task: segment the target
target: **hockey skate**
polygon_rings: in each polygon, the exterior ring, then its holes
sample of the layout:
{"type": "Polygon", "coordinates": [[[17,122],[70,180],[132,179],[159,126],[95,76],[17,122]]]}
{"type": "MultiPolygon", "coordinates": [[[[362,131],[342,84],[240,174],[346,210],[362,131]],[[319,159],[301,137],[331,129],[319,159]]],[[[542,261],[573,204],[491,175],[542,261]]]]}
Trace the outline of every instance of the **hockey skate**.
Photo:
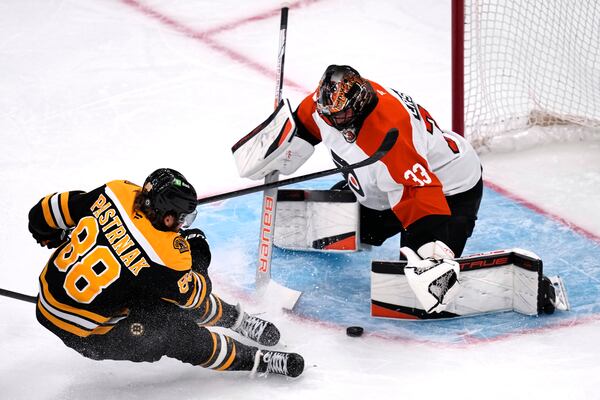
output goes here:
{"type": "Polygon", "coordinates": [[[264,346],[275,346],[279,341],[280,337],[280,333],[276,326],[272,323],[257,317],[247,314],[239,304],[236,307],[239,313],[236,323],[232,326],[232,330],[264,346]]]}
{"type": "Polygon", "coordinates": [[[272,373],[286,376],[294,378],[299,376],[304,371],[304,361],[303,357],[296,353],[289,353],[274,351],[258,350],[255,356],[254,366],[252,370],[252,374],[259,373],[267,374],[272,373]]]}
{"type": "Polygon", "coordinates": [[[567,294],[566,289],[562,280],[559,276],[549,277],[543,276],[541,285],[542,307],[545,314],[553,314],[555,310],[568,311],[570,307],[567,294]]]}

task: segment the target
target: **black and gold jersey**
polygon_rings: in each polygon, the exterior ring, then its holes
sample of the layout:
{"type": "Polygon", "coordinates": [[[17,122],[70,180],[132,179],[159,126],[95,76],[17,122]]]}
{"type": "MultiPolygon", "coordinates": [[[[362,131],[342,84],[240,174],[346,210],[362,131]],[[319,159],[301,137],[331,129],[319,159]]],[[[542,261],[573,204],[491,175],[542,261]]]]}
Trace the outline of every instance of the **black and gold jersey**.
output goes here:
{"type": "Polygon", "coordinates": [[[40,276],[40,292],[37,306],[42,315],[57,328],[79,336],[106,333],[120,320],[126,317],[129,308],[135,305],[160,300],[170,302],[185,308],[196,308],[200,306],[210,291],[210,284],[205,277],[191,270],[192,262],[189,244],[179,233],[158,231],[143,214],[134,210],[135,196],[142,188],[127,181],[112,181],[90,192],[75,191],[48,195],[37,203],[30,212],[30,224],[41,231],[56,229],[72,229],[70,239],[55,250],[40,276]]]}

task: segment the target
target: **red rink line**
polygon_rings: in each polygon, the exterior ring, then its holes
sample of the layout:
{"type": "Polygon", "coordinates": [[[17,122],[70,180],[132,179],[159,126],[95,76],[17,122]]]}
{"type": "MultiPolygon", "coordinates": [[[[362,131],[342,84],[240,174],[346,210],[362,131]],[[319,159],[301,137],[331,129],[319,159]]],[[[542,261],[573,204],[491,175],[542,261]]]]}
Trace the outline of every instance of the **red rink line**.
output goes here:
{"type": "MultiPolygon", "coordinates": [[[[279,17],[280,13],[280,9],[278,8],[263,13],[248,17],[235,21],[230,22],[214,28],[210,29],[204,32],[211,35],[219,33],[237,28],[248,23],[251,23],[275,17],[279,17]]],[[[299,0],[294,2],[288,3],[288,8],[292,9],[299,8],[303,8],[324,0],[299,0]]]]}
{"type": "Polygon", "coordinates": [[[545,210],[539,206],[528,201],[492,182],[486,180],[484,182],[487,187],[536,212],[560,223],[566,226],[572,230],[593,241],[600,243],[600,236],[589,231],[569,221],[562,217],[545,210]]]}
{"type": "MultiPolygon", "coordinates": [[[[280,12],[279,8],[221,25],[221,26],[204,31],[195,29],[185,25],[181,22],[166,15],[137,0],[121,0],[121,2],[131,7],[137,11],[160,22],[161,23],[186,36],[202,42],[213,50],[240,64],[245,66],[274,81],[276,77],[276,71],[268,66],[262,64],[231,48],[217,42],[212,36],[216,34],[234,29],[246,24],[278,16],[280,12]]],[[[308,93],[312,91],[289,79],[284,79],[285,85],[289,87],[304,93],[308,93]]],[[[321,0],[300,0],[290,4],[289,8],[298,8],[306,6],[321,0]]]]}
{"type": "MultiPolygon", "coordinates": [[[[220,26],[203,31],[195,30],[170,17],[141,3],[137,0],[120,0],[125,4],[144,14],[157,20],[162,23],[187,36],[200,41],[229,58],[252,69],[269,78],[273,78],[276,74],[274,70],[250,59],[244,55],[212,39],[210,36],[223,32],[235,29],[243,25],[279,16],[280,8],[275,9],[227,23],[220,26]]],[[[580,234],[600,244],[600,236],[572,223],[564,218],[551,213],[532,203],[514,194],[494,183],[486,181],[487,186],[518,203],[561,223],[580,234]]],[[[289,9],[306,7],[323,0],[299,0],[289,4],[289,9]]],[[[311,91],[288,79],[284,79],[285,84],[300,91],[307,93],[311,91]]]]}
{"type": "MultiPolygon", "coordinates": [[[[185,25],[178,21],[167,16],[136,0],[120,0],[125,4],[189,37],[200,41],[214,50],[231,59],[254,70],[264,76],[272,78],[276,75],[275,71],[212,39],[210,36],[235,29],[246,24],[271,18],[279,15],[280,10],[276,9],[228,23],[205,31],[199,31],[185,25]]],[[[489,339],[477,338],[467,335],[463,336],[464,343],[451,343],[437,342],[429,340],[405,337],[390,337],[383,334],[373,333],[364,335],[376,338],[393,341],[426,343],[443,347],[452,347],[494,342],[521,335],[544,332],[553,329],[571,327],[599,320],[600,316],[596,314],[581,318],[565,320],[539,328],[513,332],[489,339]]],[[[491,182],[486,181],[486,186],[515,201],[537,212],[561,223],[573,230],[594,241],[600,243],[600,236],[593,233],[568,221],[562,217],[555,215],[491,182]]],[[[292,314],[288,315],[293,319],[308,322],[322,327],[336,330],[340,328],[338,325],[292,314]]],[[[308,6],[321,0],[300,0],[289,4],[290,9],[308,6]]],[[[307,93],[311,91],[288,79],[284,79],[285,85],[307,93]]]]}
{"type": "MultiPolygon", "coordinates": [[[[552,331],[580,326],[600,321],[600,314],[593,314],[585,316],[571,318],[554,322],[544,326],[513,331],[493,337],[477,337],[467,332],[462,335],[458,335],[453,337],[461,341],[440,341],[406,333],[397,334],[382,332],[370,332],[366,327],[363,337],[372,338],[392,342],[410,344],[425,344],[429,346],[441,348],[465,348],[480,345],[499,342],[520,337],[528,336],[532,334],[542,334],[552,331]]],[[[326,330],[339,332],[341,334],[345,335],[346,326],[334,323],[300,315],[284,310],[287,317],[291,320],[296,322],[309,324],[326,330]]],[[[427,324],[427,320],[398,320],[398,327],[400,328],[406,324],[427,324]]],[[[544,318],[542,316],[530,318],[544,318]]],[[[360,321],[356,323],[360,326],[360,321]]]]}

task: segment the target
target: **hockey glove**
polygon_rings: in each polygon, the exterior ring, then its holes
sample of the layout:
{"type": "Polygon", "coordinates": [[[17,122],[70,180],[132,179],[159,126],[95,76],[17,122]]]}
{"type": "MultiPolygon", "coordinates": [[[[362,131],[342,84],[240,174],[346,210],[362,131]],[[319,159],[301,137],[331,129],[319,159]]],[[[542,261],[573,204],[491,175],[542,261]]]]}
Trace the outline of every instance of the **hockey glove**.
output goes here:
{"type": "Polygon", "coordinates": [[[401,252],[407,257],[407,264],[404,270],[408,283],[424,310],[428,313],[443,311],[460,290],[459,274],[460,270],[459,264],[451,258],[455,255],[442,241],[434,241],[421,246],[416,253],[408,247],[402,247],[401,252]]]}
{"type": "Polygon", "coordinates": [[[50,231],[46,232],[40,232],[34,228],[30,223],[28,227],[33,237],[41,247],[46,247],[49,249],[53,249],[58,247],[67,241],[68,241],[70,232],[62,229],[54,229],[50,231]]]}
{"type": "Polygon", "coordinates": [[[189,243],[192,256],[192,268],[195,272],[204,273],[206,272],[211,261],[211,254],[209,246],[204,233],[200,229],[194,228],[195,229],[182,230],[180,233],[189,243]]]}

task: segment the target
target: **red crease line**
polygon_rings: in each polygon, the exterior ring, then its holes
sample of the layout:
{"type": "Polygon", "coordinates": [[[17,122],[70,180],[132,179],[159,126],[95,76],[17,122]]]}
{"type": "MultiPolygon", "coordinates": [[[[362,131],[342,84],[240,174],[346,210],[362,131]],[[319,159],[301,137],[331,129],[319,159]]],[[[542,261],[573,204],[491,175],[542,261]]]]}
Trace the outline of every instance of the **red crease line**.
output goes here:
{"type": "Polygon", "coordinates": [[[552,213],[529,201],[524,199],[502,187],[496,184],[486,180],[485,185],[493,190],[530,209],[538,213],[546,216],[566,226],[576,232],[595,242],[600,243],[600,236],[597,235],[584,228],[577,225],[569,221],[562,217],[552,213]]]}
{"type": "MultiPolygon", "coordinates": [[[[219,43],[211,37],[212,31],[199,31],[187,26],[180,22],[148,6],[141,3],[137,0],[122,0],[120,1],[145,15],[154,19],[180,33],[188,37],[202,42],[213,50],[238,63],[243,65],[268,78],[275,80],[277,71],[255,61],[241,53],[236,51],[231,48],[219,43]]],[[[216,28],[220,32],[234,28],[248,22],[253,21],[253,17],[248,17],[237,22],[237,26],[233,23],[227,24],[220,28],[216,28]]],[[[295,82],[288,79],[284,79],[285,85],[301,92],[309,93],[310,90],[295,82]]],[[[258,16],[257,20],[278,15],[279,9],[267,12],[258,16]]],[[[316,0],[304,0],[296,3],[296,7],[304,3],[310,3],[318,1],[316,0]]]]}

